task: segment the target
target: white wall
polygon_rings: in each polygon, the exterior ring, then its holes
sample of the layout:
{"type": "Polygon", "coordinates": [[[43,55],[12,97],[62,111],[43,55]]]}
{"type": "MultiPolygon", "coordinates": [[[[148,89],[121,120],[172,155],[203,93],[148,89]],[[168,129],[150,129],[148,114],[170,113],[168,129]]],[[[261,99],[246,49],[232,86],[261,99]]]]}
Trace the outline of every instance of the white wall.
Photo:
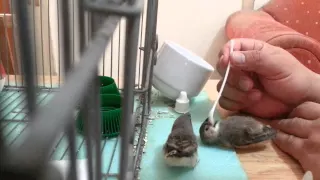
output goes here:
{"type": "Polygon", "coordinates": [[[32,35],[35,41],[35,54],[37,70],[37,74],[41,74],[50,75],[50,69],[53,76],[55,72],[54,63],[52,63],[56,60],[52,57],[50,38],[50,31],[48,11],[49,7],[48,0],[42,0],[39,2],[41,2],[39,6],[36,6],[31,2],[28,7],[29,13],[30,19],[31,17],[32,22],[31,26],[34,31],[32,35]]]}
{"type": "MultiPolygon", "coordinates": [[[[204,58],[213,39],[218,32],[225,24],[225,22],[229,15],[236,11],[240,10],[242,6],[242,0],[168,0],[159,0],[158,28],[158,32],[161,44],[165,39],[169,39],[178,43],[194,52],[204,58]]],[[[256,0],[255,4],[255,8],[261,7],[267,0],[256,0]]]]}
{"type": "MultiPolygon", "coordinates": [[[[159,38],[159,45],[161,46],[162,42],[167,39],[175,42],[187,48],[207,60],[208,52],[213,58],[217,51],[212,49],[220,49],[220,44],[216,43],[215,47],[211,45],[218,41],[224,41],[223,32],[223,27],[228,16],[234,12],[240,10],[242,6],[242,0],[176,0],[159,0],[158,20],[157,31],[159,38]]],[[[121,31],[117,28],[113,38],[113,43],[112,48],[113,52],[111,57],[111,41],[104,56],[105,61],[104,62],[105,66],[104,71],[105,75],[111,75],[118,79],[118,61],[120,68],[120,80],[123,76],[123,63],[124,41],[125,19],[121,23],[121,31]],[[121,42],[119,47],[119,36],[121,42]],[[111,68],[111,60],[112,58],[112,71],[111,68]],[[120,56],[118,52],[120,48],[120,56]]],[[[51,33],[53,44],[52,46],[55,59],[58,55],[57,44],[58,35],[57,24],[56,0],[50,0],[50,21],[51,33]]],[[[259,8],[269,0],[255,0],[255,9],[259,8]]],[[[100,67],[100,71],[102,75],[103,70],[102,66],[103,62],[101,60],[100,67]]],[[[251,0],[243,0],[251,4],[251,0]]],[[[74,26],[77,26],[76,19],[74,26]]],[[[141,58],[138,52],[138,59],[141,58]]],[[[56,62],[56,69],[58,69],[57,64],[56,62]]],[[[74,43],[78,46],[78,42],[74,43]]],[[[142,36],[142,42],[144,39],[142,36]]],[[[145,11],[144,20],[145,20],[145,11]]]]}
{"type": "Polygon", "coordinates": [[[158,31],[161,44],[163,40],[169,39],[179,44],[192,51],[200,56],[204,57],[214,36],[225,23],[226,18],[232,13],[241,9],[241,1],[239,0],[187,0],[159,0],[158,31]]]}
{"type": "MultiPolygon", "coordinates": [[[[59,59],[58,55],[59,51],[58,46],[58,36],[59,38],[57,31],[58,33],[58,21],[57,16],[58,18],[57,4],[57,0],[49,0],[49,24],[50,24],[52,47],[51,47],[53,55],[55,61],[54,64],[56,72],[57,73],[59,74],[59,59]]],[[[60,71],[63,71],[63,69],[60,69],[60,71]]]]}
{"type": "MultiPolygon", "coordinates": [[[[62,76],[63,76],[64,69],[61,49],[60,45],[62,42],[61,36],[58,34],[59,30],[61,34],[62,30],[62,19],[58,19],[58,5],[57,0],[46,0],[49,1],[49,14],[51,34],[52,47],[53,56],[55,60],[55,64],[56,72],[62,76]]],[[[78,30],[77,32],[78,26],[77,12],[76,10],[72,17],[72,14],[70,14],[71,19],[73,20],[71,25],[72,29],[70,30],[75,33],[73,37],[78,37],[78,30]]],[[[75,47],[72,53],[76,60],[80,59],[79,58],[79,39],[75,38],[74,43],[71,44],[75,47]]],[[[74,7],[77,7],[78,0],[74,0],[72,5],[74,5],[74,7]]],[[[72,3],[72,0],[68,2],[72,3]]]]}

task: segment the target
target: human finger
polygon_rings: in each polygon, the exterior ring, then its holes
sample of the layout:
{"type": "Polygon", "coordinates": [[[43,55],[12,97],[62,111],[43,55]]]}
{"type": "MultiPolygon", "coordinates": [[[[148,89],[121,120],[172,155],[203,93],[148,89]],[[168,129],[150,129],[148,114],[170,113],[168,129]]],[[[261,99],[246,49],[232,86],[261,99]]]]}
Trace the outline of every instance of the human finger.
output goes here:
{"type": "Polygon", "coordinates": [[[219,59],[216,64],[216,69],[219,74],[223,77],[225,74],[227,67],[227,63],[226,65],[223,61],[224,57],[223,54],[219,59]]]}
{"type": "MultiPolygon", "coordinates": [[[[216,65],[216,67],[218,71],[221,76],[224,76],[228,63],[229,63],[231,40],[229,40],[220,50],[218,54],[219,59],[216,65]]],[[[234,41],[233,46],[233,51],[240,51],[241,46],[239,42],[242,40],[248,40],[246,39],[237,39],[237,41],[234,41]]]]}
{"type": "MultiPolygon", "coordinates": [[[[244,105],[248,106],[255,102],[259,101],[262,97],[262,92],[257,89],[253,89],[249,91],[243,91],[227,83],[222,93],[222,96],[234,101],[244,104],[244,105]]],[[[220,93],[222,81],[220,81],[217,86],[218,93],[219,91],[220,93]]]]}
{"type": "Polygon", "coordinates": [[[304,144],[304,139],[297,137],[293,135],[287,134],[280,131],[278,131],[275,138],[273,140],[277,147],[288,154],[292,156],[296,159],[299,160],[304,156],[303,152],[305,151],[303,150],[304,144]]]}
{"type": "MultiPolygon", "coordinates": [[[[233,43],[233,51],[245,51],[260,50],[261,46],[261,44],[265,43],[265,42],[253,39],[245,38],[235,38],[237,39],[232,39],[233,43]]],[[[218,54],[218,58],[219,57],[221,61],[220,63],[225,66],[227,65],[229,61],[228,61],[230,56],[231,40],[229,40],[221,49],[218,54]]]]}
{"type": "Polygon", "coordinates": [[[221,108],[222,107],[224,109],[231,111],[237,111],[243,108],[244,106],[245,108],[245,105],[239,102],[234,101],[230,99],[229,99],[226,97],[221,96],[219,100],[219,104],[221,108]]]}
{"type": "MultiPolygon", "coordinates": [[[[231,41],[230,39],[221,49],[218,55],[219,59],[216,65],[216,67],[218,71],[221,76],[224,76],[226,70],[228,65],[230,56],[231,41]]],[[[247,44],[255,44],[253,43],[247,43],[243,45],[242,44],[241,42],[243,41],[247,41],[252,42],[257,41],[252,39],[238,38],[240,39],[233,39],[234,43],[233,44],[233,51],[237,51],[246,50],[254,48],[255,47],[249,47],[245,45],[247,44]]]]}
{"type": "Polygon", "coordinates": [[[307,138],[309,136],[312,126],[312,121],[309,121],[305,119],[299,118],[291,118],[293,119],[288,119],[274,120],[270,121],[270,126],[271,126],[276,129],[278,129],[286,133],[291,134],[295,136],[303,138],[307,138]]]}
{"type": "MultiPolygon", "coordinates": [[[[228,83],[227,82],[222,92],[222,96],[234,101],[247,105],[251,104],[256,101],[260,100],[260,99],[262,95],[260,91],[255,89],[248,92],[240,90],[237,88],[233,86],[228,83]]],[[[217,86],[218,93],[219,91],[220,93],[222,81],[220,81],[217,86]]]]}
{"type": "Polygon", "coordinates": [[[240,44],[240,51],[236,50],[231,54],[229,59],[232,66],[238,68],[242,70],[255,72],[266,77],[272,77],[277,76],[277,78],[281,78],[290,75],[291,71],[289,71],[295,64],[297,62],[293,56],[289,53],[282,49],[278,47],[273,46],[262,41],[254,40],[235,40],[235,44],[240,44]],[[278,59],[282,59],[285,58],[289,60],[283,61],[278,59]],[[290,58],[294,59],[294,61],[290,61],[290,58]]]}
{"type": "MultiPolygon", "coordinates": [[[[240,70],[234,69],[230,69],[227,81],[229,84],[243,91],[247,91],[251,90],[254,86],[254,82],[250,76],[249,75],[249,74],[240,70]]],[[[224,76],[223,74],[222,76],[224,76]]]]}
{"type": "MultiPolygon", "coordinates": [[[[243,41],[249,41],[249,42],[253,41],[257,41],[258,40],[243,38],[234,38],[236,39],[232,39],[233,42],[234,40],[233,47],[233,51],[238,51],[252,49],[252,47],[249,47],[245,45],[247,44],[253,44],[251,43],[246,43],[243,45],[240,43],[243,41]]],[[[231,40],[230,40],[219,50],[218,57],[224,56],[223,60],[222,58],[222,63],[228,64],[226,63],[228,63],[227,59],[228,60],[230,53],[231,40]]]]}
{"type": "Polygon", "coordinates": [[[290,112],[291,110],[291,108],[284,104],[279,100],[278,100],[271,96],[263,92],[262,91],[261,99],[256,103],[253,105],[247,108],[243,109],[244,112],[255,115],[256,116],[260,116],[258,117],[269,119],[280,118],[282,119],[283,114],[286,114],[290,112]]]}
{"type": "Polygon", "coordinates": [[[320,118],[320,104],[312,102],[305,102],[293,109],[291,113],[290,113],[288,117],[291,118],[297,117],[309,120],[315,120],[319,118],[320,118]]]}

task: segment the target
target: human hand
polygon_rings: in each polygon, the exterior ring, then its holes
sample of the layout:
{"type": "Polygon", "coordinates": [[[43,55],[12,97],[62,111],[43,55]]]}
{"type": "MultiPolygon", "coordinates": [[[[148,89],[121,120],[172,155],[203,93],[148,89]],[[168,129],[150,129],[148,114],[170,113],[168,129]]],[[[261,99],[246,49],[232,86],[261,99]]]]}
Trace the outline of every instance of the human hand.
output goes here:
{"type": "Polygon", "coordinates": [[[309,102],[307,102],[300,105],[293,110],[289,116],[289,119],[277,120],[273,120],[268,122],[272,127],[279,130],[279,131],[274,139],[274,143],[283,151],[290,155],[297,160],[298,160],[301,165],[305,171],[311,171],[314,179],[320,179],[320,130],[320,104],[309,102]]]}
{"type": "MultiPolygon", "coordinates": [[[[234,39],[234,50],[233,54],[229,55],[230,41],[225,45],[220,52],[220,59],[217,65],[217,69],[220,75],[224,76],[228,62],[231,61],[231,67],[226,85],[219,102],[220,106],[225,109],[232,111],[243,111],[262,118],[272,118],[283,115],[290,112],[291,108],[299,104],[305,100],[307,93],[310,88],[311,84],[308,79],[315,74],[303,65],[293,56],[282,48],[276,47],[264,42],[252,39],[234,39]]],[[[222,80],[218,84],[217,89],[220,91],[222,80]]]]}

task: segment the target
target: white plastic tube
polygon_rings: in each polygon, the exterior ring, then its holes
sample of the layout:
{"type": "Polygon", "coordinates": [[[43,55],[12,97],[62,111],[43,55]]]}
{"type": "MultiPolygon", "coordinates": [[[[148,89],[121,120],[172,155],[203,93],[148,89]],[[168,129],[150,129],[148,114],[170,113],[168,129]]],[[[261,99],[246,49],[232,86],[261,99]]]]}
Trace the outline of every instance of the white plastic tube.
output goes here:
{"type": "MultiPolygon", "coordinates": [[[[227,67],[225,75],[221,86],[220,91],[218,94],[218,96],[215,102],[214,103],[212,108],[209,113],[209,120],[213,125],[214,123],[214,116],[215,110],[220,98],[225,86],[228,76],[230,69],[230,62],[229,62],[227,67]]],[[[230,56],[233,52],[234,44],[234,42],[232,39],[230,42],[230,56]]]]}

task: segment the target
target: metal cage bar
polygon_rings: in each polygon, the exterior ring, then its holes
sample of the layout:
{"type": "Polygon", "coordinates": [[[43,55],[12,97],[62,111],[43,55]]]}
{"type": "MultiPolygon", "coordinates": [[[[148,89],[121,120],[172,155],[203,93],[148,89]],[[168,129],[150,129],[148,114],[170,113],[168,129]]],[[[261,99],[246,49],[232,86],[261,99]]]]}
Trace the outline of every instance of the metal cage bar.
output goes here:
{"type": "MultiPolygon", "coordinates": [[[[27,85],[26,90],[28,105],[29,112],[30,114],[34,113],[34,112],[36,108],[36,94],[34,69],[33,60],[34,59],[33,55],[33,46],[23,46],[25,47],[21,47],[20,52],[22,60],[21,59],[22,64],[23,74],[27,74],[24,77],[25,81],[27,85]]],[[[33,40],[31,37],[31,27],[29,23],[28,22],[28,13],[26,8],[27,4],[26,2],[14,2],[15,6],[17,10],[17,19],[19,26],[18,34],[19,36],[20,44],[24,44],[26,42],[32,42],[33,40]]]]}
{"type": "MultiPolygon", "coordinates": [[[[1,178],[8,179],[19,177],[26,179],[30,179],[41,176],[45,179],[61,179],[60,175],[55,168],[48,164],[49,157],[53,154],[52,147],[65,136],[60,133],[66,133],[70,155],[71,165],[69,169],[68,179],[77,179],[77,165],[76,161],[77,151],[75,133],[74,111],[79,107],[84,114],[85,132],[83,143],[85,142],[88,159],[88,179],[100,179],[106,176],[101,173],[102,166],[101,157],[101,138],[99,133],[101,128],[98,70],[98,65],[102,56],[104,57],[106,48],[111,40],[111,77],[113,61],[112,59],[113,35],[119,24],[119,33],[123,27],[120,23],[121,18],[126,18],[124,60],[124,87],[122,91],[123,99],[120,139],[120,152],[119,179],[124,180],[137,178],[136,169],[140,161],[139,153],[142,153],[143,141],[147,124],[146,120],[150,110],[151,86],[153,66],[156,61],[157,41],[156,28],[157,0],[148,0],[147,9],[147,15],[142,65],[142,84],[137,87],[135,83],[139,36],[140,19],[144,4],[142,0],[115,1],[91,0],[78,0],[77,12],[78,12],[80,51],[80,59],[74,64],[75,57],[74,52],[75,27],[71,25],[75,15],[70,16],[70,10],[75,9],[74,0],[58,0],[58,32],[59,55],[58,59],[59,69],[59,88],[57,92],[49,90],[44,99],[50,94],[54,95],[46,105],[40,107],[36,105],[42,101],[36,100],[39,94],[37,88],[43,90],[52,88],[51,57],[49,58],[50,70],[50,86],[46,87],[44,75],[42,81],[38,80],[35,62],[31,61],[36,57],[37,48],[27,42],[35,42],[35,32],[30,30],[26,31],[25,28],[29,29],[36,26],[31,20],[35,18],[34,8],[28,13],[28,1],[11,0],[16,11],[17,28],[21,31],[18,37],[20,41],[17,50],[23,70],[22,82],[19,86],[15,79],[15,88],[9,84],[9,90],[22,90],[21,96],[26,92],[28,112],[25,119],[29,120],[19,136],[23,138],[19,147],[8,150],[8,146],[4,142],[1,125],[0,132],[0,147],[1,157],[0,164],[1,178]],[[138,112],[134,112],[134,95],[140,92],[143,99],[141,103],[142,111],[139,138],[136,153],[134,153],[134,126],[138,112]],[[64,72],[63,83],[60,85],[60,63],[64,66],[64,72]],[[19,27],[24,27],[23,33],[19,27]]],[[[1,109],[5,105],[0,97],[1,109]]],[[[18,113],[24,112],[24,106],[18,113]]],[[[118,78],[120,65],[118,61],[118,78]]],[[[24,100],[18,106],[23,106],[24,100]]],[[[4,113],[0,111],[1,118],[4,113]]],[[[0,122],[4,123],[4,117],[0,122]]],[[[10,144],[14,143],[15,139],[10,144]]]]}
{"type": "MultiPolygon", "coordinates": [[[[146,106],[142,108],[141,117],[142,115],[141,124],[141,135],[138,140],[138,144],[136,152],[139,154],[143,153],[143,149],[144,143],[143,137],[145,136],[146,131],[146,127],[148,123],[147,118],[149,115],[151,104],[151,97],[152,85],[151,87],[152,79],[153,66],[155,63],[157,58],[157,54],[156,56],[158,45],[158,41],[156,31],[158,4],[158,0],[149,0],[147,6],[147,14],[145,35],[146,39],[144,45],[145,46],[140,48],[144,51],[144,55],[143,59],[144,61],[143,65],[145,66],[143,73],[142,80],[142,86],[143,90],[140,92],[147,92],[142,94],[142,104],[146,104],[146,106]]],[[[135,168],[140,163],[140,159],[137,155],[134,160],[134,164],[135,168]]],[[[136,174],[135,176],[137,176],[137,172],[136,174]]]]}
{"type": "MultiPolygon", "coordinates": [[[[62,30],[63,32],[61,38],[63,43],[62,44],[62,57],[64,64],[64,73],[65,77],[67,76],[72,67],[72,62],[71,62],[73,55],[72,57],[71,51],[72,53],[71,41],[72,41],[71,37],[72,37],[70,24],[72,22],[69,15],[70,3],[69,1],[63,0],[58,0],[58,8],[62,10],[58,13],[59,18],[64,17],[62,23],[62,30]]],[[[75,136],[76,132],[74,123],[69,123],[65,128],[68,138],[71,156],[70,156],[71,161],[70,170],[68,174],[68,179],[72,180],[76,180],[77,178],[77,169],[75,143],[75,136]]],[[[72,114],[69,114],[69,115],[67,119],[72,119],[72,114]]]]}

